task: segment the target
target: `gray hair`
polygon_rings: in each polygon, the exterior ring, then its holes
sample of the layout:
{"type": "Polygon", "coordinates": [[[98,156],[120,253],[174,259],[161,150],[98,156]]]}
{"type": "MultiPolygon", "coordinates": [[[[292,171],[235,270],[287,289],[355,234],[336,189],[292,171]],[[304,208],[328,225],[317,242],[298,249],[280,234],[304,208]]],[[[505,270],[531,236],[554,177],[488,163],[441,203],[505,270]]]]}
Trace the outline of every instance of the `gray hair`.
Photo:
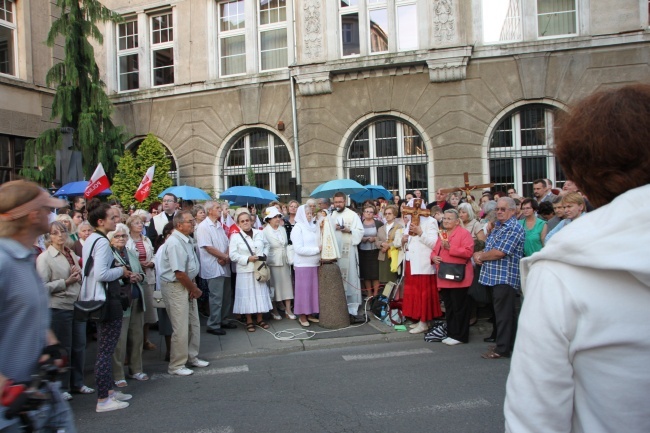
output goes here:
{"type": "Polygon", "coordinates": [[[489,213],[491,211],[495,210],[497,206],[497,202],[493,200],[490,200],[483,205],[483,210],[485,214],[489,213]]]}
{"type": "Polygon", "coordinates": [[[475,219],[476,217],[475,213],[472,207],[469,203],[463,203],[459,204],[458,209],[460,211],[465,211],[468,215],[470,221],[475,219]]]}
{"type": "Polygon", "coordinates": [[[192,213],[189,211],[180,211],[175,214],[173,218],[173,222],[174,228],[183,223],[184,223],[186,215],[188,215],[192,216],[192,213]]]}
{"type": "Polygon", "coordinates": [[[204,205],[205,212],[208,213],[214,208],[218,206],[220,209],[221,207],[221,206],[218,202],[212,201],[207,201],[204,205]]]}
{"type": "Polygon", "coordinates": [[[498,201],[502,201],[506,203],[508,209],[513,210],[517,209],[516,208],[516,203],[512,198],[508,197],[500,197],[498,201]]]}
{"type": "Polygon", "coordinates": [[[329,198],[319,198],[318,200],[323,202],[325,204],[330,205],[331,203],[329,198]]]}
{"type": "MultiPolygon", "coordinates": [[[[317,201],[315,199],[311,198],[306,201],[306,203],[307,205],[312,206],[317,206],[317,201]]],[[[329,202],[329,199],[326,200],[329,202]]]]}
{"type": "Polygon", "coordinates": [[[85,220],[81,222],[77,228],[79,232],[80,229],[81,231],[81,228],[87,226],[91,228],[93,228],[91,224],[86,220],[85,220]]]}
{"type": "Polygon", "coordinates": [[[116,226],[115,230],[110,232],[106,235],[109,240],[112,240],[115,235],[121,232],[125,234],[129,235],[129,229],[126,225],[122,223],[118,223],[116,226]]]}
{"type": "Polygon", "coordinates": [[[456,220],[459,219],[459,214],[457,210],[455,209],[448,209],[444,211],[444,214],[452,214],[454,215],[456,220]]]}

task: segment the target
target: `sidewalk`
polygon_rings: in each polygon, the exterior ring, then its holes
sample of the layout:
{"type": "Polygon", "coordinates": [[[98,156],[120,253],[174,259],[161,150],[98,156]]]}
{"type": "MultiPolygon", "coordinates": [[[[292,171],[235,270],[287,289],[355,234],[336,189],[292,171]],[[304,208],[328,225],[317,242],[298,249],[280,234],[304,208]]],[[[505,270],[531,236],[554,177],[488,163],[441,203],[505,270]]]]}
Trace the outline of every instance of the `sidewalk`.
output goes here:
{"type": "MultiPolygon", "coordinates": [[[[403,331],[396,331],[393,327],[386,325],[370,315],[370,321],[361,325],[355,325],[339,330],[328,330],[313,323],[307,328],[301,327],[297,321],[284,318],[280,321],[264,319],[270,326],[267,331],[257,327],[255,332],[247,332],[243,324],[237,323],[238,329],[226,330],[227,336],[218,336],[206,333],[206,317],[201,317],[201,333],[200,358],[211,361],[241,357],[265,356],[319,349],[409,341],[422,341],[423,345],[431,344],[423,341],[423,334],[413,334],[403,331]],[[310,339],[304,339],[312,334],[310,339]]],[[[156,350],[143,352],[144,371],[150,374],[154,373],[166,372],[168,363],[164,361],[165,345],[163,337],[159,335],[157,330],[149,330],[149,340],[157,346],[156,350]]],[[[476,325],[470,328],[470,344],[482,342],[482,338],[488,335],[492,326],[484,319],[480,319],[476,325]]],[[[96,342],[89,340],[86,352],[86,374],[92,374],[96,357],[96,342]]]]}

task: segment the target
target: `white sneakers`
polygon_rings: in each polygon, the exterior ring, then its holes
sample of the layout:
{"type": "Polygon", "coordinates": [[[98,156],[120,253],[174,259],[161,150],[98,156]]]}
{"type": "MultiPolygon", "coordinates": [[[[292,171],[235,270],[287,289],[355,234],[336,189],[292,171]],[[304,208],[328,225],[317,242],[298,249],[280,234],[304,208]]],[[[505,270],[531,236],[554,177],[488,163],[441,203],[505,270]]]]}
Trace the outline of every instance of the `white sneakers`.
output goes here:
{"type": "Polygon", "coordinates": [[[462,342],[454,339],[450,337],[447,337],[441,341],[442,343],[447,345],[452,346],[460,344],[462,344],[462,342]]]}
{"type": "Polygon", "coordinates": [[[195,358],[195,359],[189,362],[188,364],[193,367],[198,367],[200,368],[209,366],[210,364],[208,361],[202,360],[198,358],[195,358]]]}
{"type": "Polygon", "coordinates": [[[185,367],[181,367],[181,368],[174,370],[168,370],[168,373],[174,375],[184,376],[188,376],[193,374],[193,370],[189,369],[185,367]]]}
{"type": "Polygon", "coordinates": [[[103,402],[98,402],[96,406],[96,412],[105,412],[123,409],[130,405],[125,401],[131,399],[132,395],[123,393],[116,391],[112,394],[111,394],[107,400],[103,402]]]}

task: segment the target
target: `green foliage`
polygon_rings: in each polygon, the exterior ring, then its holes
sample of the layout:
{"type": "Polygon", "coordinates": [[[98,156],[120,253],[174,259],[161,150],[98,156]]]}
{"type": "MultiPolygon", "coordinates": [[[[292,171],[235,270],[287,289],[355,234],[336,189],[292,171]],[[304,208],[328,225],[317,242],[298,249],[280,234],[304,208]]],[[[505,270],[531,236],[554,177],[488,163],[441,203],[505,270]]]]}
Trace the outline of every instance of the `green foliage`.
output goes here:
{"type": "Polygon", "coordinates": [[[159,201],[158,195],[174,183],[168,173],[171,167],[171,162],[166,155],[165,147],[160,143],[156,136],[150,133],[140,145],[137,152],[136,161],[136,171],[140,175],[132,194],[133,195],[148,168],[155,164],[155,172],[150,194],[148,198],[140,204],[136,205],[140,208],[147,208],[152,201],[159,201]]]}
{"type": "Polygon", "coordinates": [[[159,200],[158,195],[165,189],[172,186],[172,180],[168,174],[172,163],[166,156],[165,148],[153,134],[148,134],[144,141],[139,145],[135,158],[130,152],[126,151],[120,160],[117,169],[111,188],[113,195],[109,198],[117,198],[125,209],[133,203],[137,208],[146,209],[151,202],[159,200]],[[155,165],[154,177],[149,197],[140,203],[133,197],[146,172],[151,165],[155,165]]]}
{"type": "Polygon", "coordinates": [[[252,186],[256,186],[256,176],[254,171],[251,166],[247,167],[246,177],[246,181],[247,185],[252,186]]]}
{"type": "MultiPolygon", "coordinates": [[[[122,18],[102,5],[98,0],[56,0],[56,5],[61,11],[59,18],[53,21],[46,42],[48,46],[53,47],[57,38],[62,38],[64,45],[64,59],[51,67],[46,76],[46,85],[57,88],[52,103],[52,112],[51,119],[59,119],[61,127],[71,127],[75,129],[74,138],[74,149],[82,152],[83,168],[86,178],[90,178],[98,163],[101,162],[109,178],[113,178],[127,136],[122,127],[117,127],[111,122],[112,105],[105,91],[105,85],[101,80],[98,66],[95,61],[94,50],[89,40],[93,38],[99,43],[103,43],[103,37],[95,23],[100,22],[119,22],[122,18]]],[[[39,137],[27,142],[25,153],[24,176],[46,183],[53,179],[54,161],[55,152],[60,146],[60,127],[44,131],[39,137]],[[43,169],[39,173],[32,167],[31,161],[43,169]]]]}
{"type": "Polygon", "coordinates": [[[109,198],[114,199],[118,199],[125,209],[130,205],[137,202],[134,197],[133,197],[144,175],[140,176],[139,175],[136,169],[136,163],[135,159],[130,151],[125,151],[118,164],[116,174],[113,179],[111,187],[112,194],[109,198]]]}

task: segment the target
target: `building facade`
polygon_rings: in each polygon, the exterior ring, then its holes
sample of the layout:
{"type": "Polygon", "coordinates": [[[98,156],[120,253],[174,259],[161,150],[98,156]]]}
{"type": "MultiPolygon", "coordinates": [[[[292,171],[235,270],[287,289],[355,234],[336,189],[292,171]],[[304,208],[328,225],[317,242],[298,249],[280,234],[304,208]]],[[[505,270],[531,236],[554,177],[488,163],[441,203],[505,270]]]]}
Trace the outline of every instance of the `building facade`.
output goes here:
{"type": "Polygon", "coordinates": [[[243,184],[252,169],[257,185],[274,191],[286,200],[297,182],[304,198],[323,181],[352,177],[363,183],[380,184],[401,194],[412,189],[430,190],[461,185],[463,172],[468,172],[472,183],[494,182],[499,190],[513,185],[521,194],[530,195],[534,178],[549,178],[561,184],[564,175],[552,156],[554,122],[558,111],[596,90],[636,82],[650,82],[650,33],[648,23],[649,0],[618,0],[614,9],[608,0],[106,0],[102,3],[125,18],[121,24],[104,26],[104,44],[96,48],[97,59],[115,106],[115,123],[124,125],[133,137],[125,146],[133,150],[150,131],[167,147],[179,183],[195,185],[218,193],[230,186],[243,184]]]}

